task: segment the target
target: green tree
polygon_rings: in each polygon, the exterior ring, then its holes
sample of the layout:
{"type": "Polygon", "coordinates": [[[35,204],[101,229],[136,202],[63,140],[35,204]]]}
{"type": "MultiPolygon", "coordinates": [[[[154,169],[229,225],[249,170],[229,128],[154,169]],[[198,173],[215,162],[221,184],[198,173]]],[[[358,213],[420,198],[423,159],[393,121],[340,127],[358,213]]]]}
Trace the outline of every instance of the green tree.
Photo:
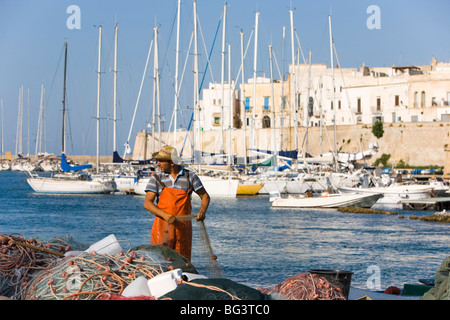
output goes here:
{"type": "Polygon", "coordinates": [[[378,120],[373,124],[372,128],[372,132],[374,135],[374,136],[378,138],[378,139],[382,137],[384,133],[383,124],[381,121],[378,120]]]}
{"type": "Polygon", "coordinates": [[[383,153],[380,158],[376,159],[373,165],[376,166],[378,166],[380,163],[384,166],[382,167],[387,167],[388,163],[388,161],[391,155],[383,153]]]}

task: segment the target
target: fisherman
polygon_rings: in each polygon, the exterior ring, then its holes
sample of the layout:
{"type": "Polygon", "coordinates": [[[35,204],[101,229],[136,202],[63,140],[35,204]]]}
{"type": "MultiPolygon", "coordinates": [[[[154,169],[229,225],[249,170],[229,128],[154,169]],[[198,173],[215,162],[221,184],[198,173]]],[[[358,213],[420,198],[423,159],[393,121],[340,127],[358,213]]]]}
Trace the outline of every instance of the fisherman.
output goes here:
{"type": "Polygon", "coordinates": [[[199,221],[203,221],[210,202],[210,198],[198,176],[193,172],[179,165],[179,158],[176,148],[166,145],[159,151],[152,155],[161,171],[152,175],[145,189],[146,195],[144,206],[146,210],[155,215],[151,233],[151,244],[166,246],[176,251],[189,260],[191,259],[192,237],[192,226],[191,219],[182,217],[191,215],[191,195],[193,191],[201,198],[201,205],[195,219],[199,221]]]}

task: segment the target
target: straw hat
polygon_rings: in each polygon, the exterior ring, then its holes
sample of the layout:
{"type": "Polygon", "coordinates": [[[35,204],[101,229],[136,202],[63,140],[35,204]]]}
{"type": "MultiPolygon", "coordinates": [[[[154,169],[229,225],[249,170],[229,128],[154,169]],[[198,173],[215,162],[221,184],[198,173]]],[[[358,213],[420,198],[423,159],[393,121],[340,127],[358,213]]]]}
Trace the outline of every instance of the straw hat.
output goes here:
{"type": "Polygon", "coordinates": [[[174,163],[178,163],[179,159],[177,149],[173,147],[167,145],[162,147],[160,151],[153,153],[152,156],[155,159],[159,161],[173,161],[174,163]]]}

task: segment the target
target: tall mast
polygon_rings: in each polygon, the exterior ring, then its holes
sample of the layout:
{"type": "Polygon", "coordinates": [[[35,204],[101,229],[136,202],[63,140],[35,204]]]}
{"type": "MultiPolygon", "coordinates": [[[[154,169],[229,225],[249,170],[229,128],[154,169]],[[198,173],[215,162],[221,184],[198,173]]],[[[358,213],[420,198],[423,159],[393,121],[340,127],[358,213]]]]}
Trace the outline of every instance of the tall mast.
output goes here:
{"type": "Polygon", "coordinates": [[[157,109],[158,133],[158,145],[159,149],[162,147],[161,142],[161,118],[160,97],[160,85],[159,64],[159,59],[158,38],[158,34],[159,30],[156,26],[156,33],[155,31],[156,36],[155,43],[155,51],[154,53],[156,65],[156,97],[157,109]]]}
{"type": "Polygon", "coordinates": [[[331,19],[331,15],[329,15],[329,24],[330,46],[330,56],[331,60],[332,80],[332,97],[333,113],[333,117],[334,139],[334,154],[335,170],[339,169],[338,168],[337,159],[337,150],[336,129],[336,107],[337,107],[335,103],[335,89],[334,91],[335,85],[334,70],[333,49],[333,43],[332,30],[331,19]]]}
{"type": "Polygon", "coordinates": [[[222,38],[222,53],[221,74],[221,83],[222,89],[221,110],[221,119],[220,124],[221,128],[220,132],[221,138],[220,136],[221,146],[221,153],[223,153],[223,133],[224,111],[224,102],[225,98],[224,91],[225,90],[224,85],[225,60],[225,45],[226,37],[225,39],[226,33],[226,21],[227,5],[225,2],[224,9],[223,21],[222,38]]]}
{"type": "Polygon", "coordinates": [[[114,86],[113,107],[113,152],[117,151],[116,148],[116,137],[117,133],[116,128],[117,122],[116,118],[117,108],[117,71],[118,73],[117,66],[117,54],[118,34],[118,26],[116,23],[115,28],[115,35],[114,64],[114,86]]]}
{"type": "Polygon", "coordinates": [[[271,127],[272,127],[272,144],[273,152],[275,160],[277,159],[278,151],[277,153],[276,140],[276,127],[275,106],[275,95],[274,91],[273,70],[273,50],[272,45],[269,45],[270,68],[271,85],[272,97],[272,121],[273,123],[271,127]]]}
{"type": "Polygon", "coordinates": [[[281,97],[281,109],[280,130],[280,150],[283,150],[284,136],[284,112],[285,108],[284,87],[284,82],[285,62],[285,32],[286,28],[287,27],[283,26],[282,39],[283,37],[282,57],[283,65],[282,63],[281,91],[282,92],[281,97]]]}
{"type": "Polygon", "coordinates": [[[27,157],[29,157],[30,153],[30,127],[29,123],[30,117],[30,88],[28,88],[27,93],[28,91],[27,100],[27,157]]]}
{"type": "Polygon", "coordinates": [[[64,155],[65,153],[65,120],[66,92],[66,83],[67,63],[67,53],[68,45],[66,41],[65,46],[65,54],[64,71],[64,75],[63,94],[63,98],[62,102],[63,106],[62,119],[62,147],[61,151],[64,155]]]}
{"type": "Polygon", "coordinates": [[[156,147],[155,143],[155,139],[156,117],[158,120],[158,132],[159,148],[161,143],[161,139],[160,134],[161,134],[160,121],[160,108],[159,85],[159,68],[158,37],[158,27],[154,27],[154,40],[155,44],[154,55],[154,73],[153,78],[154,82],[153,89],[153,107],[152,130],[152,153],[155,152],[156,147]]]}
{"type": "Polygon", "coordinates": [[[19,95],[18,116],[17,122],[16,141],[16,155],[21,154],[22,154],[22,149],[23,121],[23,86],[22,84],[19,88],[19,95]]]}
{"type": "Polygon", "coordinates": [[[228,44],[228,63],[229,93],[229,118],[228,139],[228,160],[227,160],[229,167],[230,165],[229,172],[229,177],[231,176],[232,154],[232,145],[231,140],[232,136],[231,133],[233,125],[233,92],[231,82],[232,84],[231,73],[231,44],[228,44]]]}
{"type": "Polygon", "coordinates": [[[256,102],[256,89],[257,67],[257,57],[258,35],[258,30],[259,12],[256,12],[255,17],[255,32],[254,53],[253,75],[253,106],[252,110],[251,129],[251,147],[255,149],[255,124],[256,102]]]}
{"type": "Polygon", "coordinates": [[[308,132],[309,126],[309,120],[310,104],[314,102],[311,101],[312,98],[310,94],[311,88],[311,51],[309,51],[309,62],[308,83],[308,92],[307,97],[308,101],[306,105],[307,105],[304,112],[305,126],[305,132],[306,130],[305,137],[305,150],[303,156],[305,159],[306,157],[308,152],[309,134],[309,130],[308,132]]]}
{"type": "Polygon", "coordinates": [[[101,48],[102,30],[102,26],[100,26],[99,29],[99,38],[98,43],[99,41],[98,54],[98,68],[97,75],[98,73],[97,82],[97,137],[96,158],[96,171],[98,174],[99,170],[99,139],[100,131],[99,133],[100,126],[99,128],[100,116],[100,97],[101,75],[101,48]]]}
{"type": "Polygon", "coordinates": [[[194,102],[194,110],[193,143],[193,157],[194,163],[197,161],[200,166],[201,163],[201,155],[202,147],[200,139],[200,125],[199,102],[199,87],[198,49],[198,28],[196,0],[193,1],[194,21],[194,102]],[[198,149],[200,153],[199,159],[196,159],[196,146],[199,145],[198,149]]]}
{"type": "Polygon", "coordinates": [[[293,104],[292,103],[293,108],[294,124],[294,143],[295,149],[298,153],[298,109],[297,104],[296,89],[295,66],[295,56],[294,51],[295,53],[294,36],[294,30],[293,15],[293,11],[291,8],[290,13],[290,17],[291,39],[291,46],[292,68],[293,66],[292,72],[293,104]]]}
{"type": "Polygon", "coordinates": [[[36,139],[35,153],[36,155],[42,151],[42,139],[43,133],[44,119],[44,115],[45,95],[45,91],[44,84],[42,84],[41,87],[40,112],[39,110],[38,125],[36,139]]]}
{"type": "Polygon", "coordinates": [[[179,58],[180,26],[180,16],[181,4],[181,0],[178,0],[177,19],[177,33],[176,54],[175,79],[175,89],[174,110],[174,126],[173,137],[174,141],[173,146],[176,147],[177,135],[177,123],[178,101],[178,70],[179,58]]]}
{"type": "Polygon", "coordinates": [[[244,66],[244,35],[242,30],[240,31],[241,49],[241,61],[242,69],[241,67],[242,72],[241,79],[243,93],[242,91],[241,96],[241,104],[243,107],[243,116],[244,136],[244,173],[247,173],[247,148],[246,129],[246,125],[247,119],[245,107],[245,87],[244,66]]]}

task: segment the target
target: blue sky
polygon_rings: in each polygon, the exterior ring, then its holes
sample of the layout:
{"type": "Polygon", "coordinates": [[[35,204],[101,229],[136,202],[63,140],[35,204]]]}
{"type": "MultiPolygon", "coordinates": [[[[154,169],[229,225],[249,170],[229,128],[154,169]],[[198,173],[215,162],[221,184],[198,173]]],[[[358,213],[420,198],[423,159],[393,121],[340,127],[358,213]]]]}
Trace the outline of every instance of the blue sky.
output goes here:
{"type": "MultiPolygon", "coordinates": [[[[98,26],[103,26],[100,154],[112,155],[112,102],[113,32],[115,23],[119,24],[119,69],[117,141],[120,154],[129,132],[154,26],[158,26],[160,34],[159,48],[161,75],[161,104],[167,130],[172,113],[174,102],[173,80],[175,71],[176,9],[178,0],[131,0],[127,1],[103,0],[0,0],[0,96],[4,102],[3,123],[4,151],[15,151],[19,93],[19,86],[24,85],[23,142],[22,150],[27,153],[29,132],[29,152],[34,155],[39,109],[41,84],[46,88],[46,151],[59,154],[61,137],[63,53],[64,42],[69,42],[68,62],[67,105],[69,125],[67,154],[95,154],[96,138],[96,123],[93,117],[96,113],[98,26]],[[80,29],[68,29],[67,22],[72,13],[66,10],[71,4],[80,7],[80,29]]],[[[450,2],[443,0],[396,0],[392,1],[370,0],[310,1],[288,0],[228,0],[227,5],[226,42],[231,44],[232,78],[236,77],[240,64],[240,30],[243,30],[246,44],[254,27],[255,11],[259,11],[258,75],[270,75],[268,45],[272,44],[279,66],[285,60],[285,73],[291,60],[289,8],[293,8],[295,31],[305,56],[310,49],[313,63],[329,63],[328,14],[332,15],[333,34],[341,67],[359,68],[364,63],[368,66],[417,65],[429,64],[433,55],[440,61],[450,61],[450,44],[448,39],[450,2]],[[371,4],[380,8],[380,29],[368,29],[367,22],[373,14],[366,10],[371,4]],[[285,55],[283,56],[282,26],[286,26],[285,55]]],[[[223,12],[225,0],[196,0],[201,33],[199,37],[200,76],[205,70],[207,53],[211,50],[215,34],[223,12]]],[[[152,115],[152,78],[153,58],[151,56],[130,141],[132,145],[137,132],[145,128],[152,115]]],[[[179,126],[186,128],[192,109],[192,53],[188,60],[180,96],[179,126]]],[[[183,0],[181,7],[181,35],[180,76],[183,68],[193,27],[192,0],[183,0]]],[[[221,39],[222,31],[221,26],[212,52],[210,68],[206,71],[204,87],[212,80],[221,81],[221,39]]],[[[252,77],[253,51],[253,40],[245,61],[246,78],[252,77]]]]}

